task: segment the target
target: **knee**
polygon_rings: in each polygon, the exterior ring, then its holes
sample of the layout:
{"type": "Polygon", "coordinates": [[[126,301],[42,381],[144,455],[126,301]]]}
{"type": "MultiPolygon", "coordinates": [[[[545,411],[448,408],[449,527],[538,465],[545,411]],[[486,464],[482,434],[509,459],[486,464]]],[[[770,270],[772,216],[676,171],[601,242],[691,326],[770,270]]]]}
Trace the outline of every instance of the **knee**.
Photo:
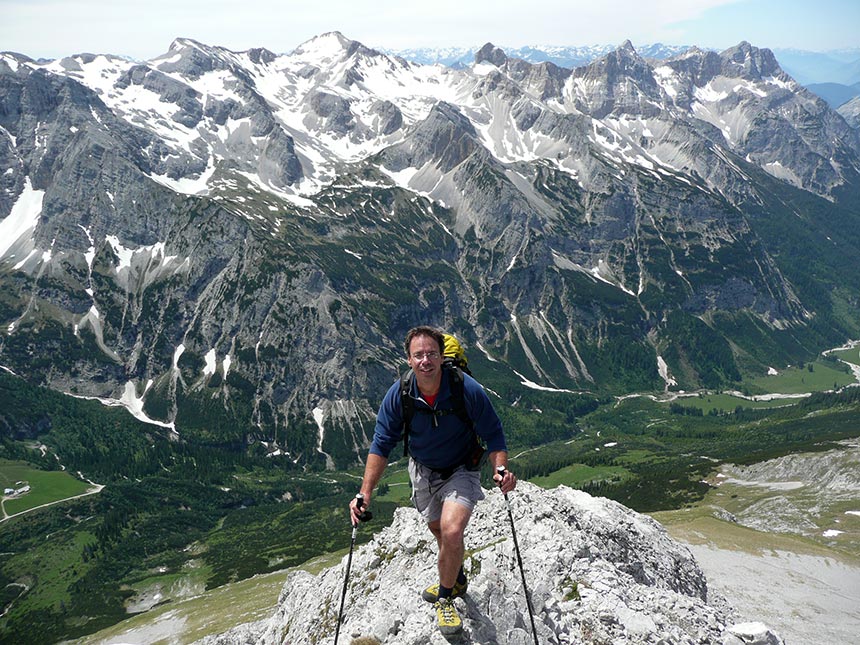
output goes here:
{"type": "Polygon", "coordinates": [[[449,524],[450,525],[441,525],[439,532],[439,537],[442,542],[453,545],[462,544],[464,537],[464,531],[465,527],[462,526],[449,524]]]}

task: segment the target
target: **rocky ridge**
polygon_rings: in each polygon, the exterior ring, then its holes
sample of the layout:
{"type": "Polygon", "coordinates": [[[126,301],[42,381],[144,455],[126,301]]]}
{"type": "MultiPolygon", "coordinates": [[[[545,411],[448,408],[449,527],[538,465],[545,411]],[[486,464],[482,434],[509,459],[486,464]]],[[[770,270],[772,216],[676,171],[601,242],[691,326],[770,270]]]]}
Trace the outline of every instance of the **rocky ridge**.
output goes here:
{"type": "MultiPolygon", "coordinates": [[[[673,541],[657,522],[611,501],[564,487],[544,491],[524,481],[509,497],[534,610],[539,642],[548,644],[623,643],[751,645],[780,645],[781,638],[761,623],[734,623],[732,610],[723,599],[710,592],[704,575],[687,548],[673,541]]],[[[435,580],[435,544],[416,512],[405,508],[397,511],[394,522],[354,552],[340,642],[372,642],[387,645],[413,645],[449,642],[437,632],[431,606],[420,598],[419,590],[435,580]]],[[[465,624],[461,642],[485,645],[529,645],[533,640],[504,500],[498,491],[487,491],[487,499],[479,505],[468,528],[465,567],[470,577],[468,594],[456,603],[465,624]]],[[[290,644],[299,645],[333,642],[347,558],[316,576],[299,570],[286,581],[276,613],[270,619],[200,641],[198,645],[290,644]]],[[[372,523],[359,530],[373,531],[372,523]]]]}

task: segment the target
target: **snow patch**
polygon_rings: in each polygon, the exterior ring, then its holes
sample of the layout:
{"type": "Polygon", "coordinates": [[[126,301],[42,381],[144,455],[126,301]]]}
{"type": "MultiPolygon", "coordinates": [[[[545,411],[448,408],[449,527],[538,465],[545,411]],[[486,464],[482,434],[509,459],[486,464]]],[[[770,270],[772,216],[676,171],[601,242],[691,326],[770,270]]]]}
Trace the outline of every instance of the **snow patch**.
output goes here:
{"type": "Polygon", "coordinates": [[[176,434],[175,425],[173,422],[168,423],[152,419],[147,416],[143,410],[145,396],[154,382],[150,379],[147,383],[141,396],[137,397],[137,389],[133,381],[128,381],[125,386],[123,394],[119,400],[113,399],[89,396],[84,396],[68,393],[66,393],[74,398],[89,400],[95,400],[109,407],[124,407],[137,419],[141,422],[169,429],[176,434]]]}
{"type": "Polygon", "coordinates": [[[215,348],[211,348],[204,357],[205,363],[203,370],[204,377],[209,377],[215,373],[217,368],[217,360],[215,348]]]}
{"type": "Polygon", "coordinates": [[[185,348],[184,344],[179,344],[176,348],[174,352],[173,357],[172,367],[174,371],[178,371],[178,362],[181,356],[184,352],[185,348]]]}
{"type": "Polygon", "coordinates": [[[178,179],[173,179],[165,175],[150,174],[149,177],[158,183],[177,192],[190,195],[205,195],[209,192],[208,183],[215,171],[215,167],[214,162],[210,159],[209,164],[206,169],[197,177],[185,177],[178,179]]]}
{"type": "Polygon", "coordinates": [[[677,384],[676,380],[670,376],[668,366],[663,357],[658,355],[657,358],[657,362],[658,370],[659,374],[666,384],[667,387],[676,386],[677,384]]]}
{"type": "Polygon", "coordinates": [[[32,233],[37,225],[42,211],[42,207],[45,191],[33,189],[30,178],[26,177],[24,183],[24,188],[12,208],[8,216],[0,222],[0,258],[4,257],[18,240],[24,236],[32,233]]]}
{"type": "Polygon", "coordinates": [[[713,103],[721,101],[729,97],[729,93],[724,91],[717,91],[710,83],[703,87],[697,87],[694,91],[694,97],[703,103],[713,103]]]}
{"type": "Polygon", "coordinates": [[[318,452],[326,457],[326,465],[327,469],[333,469],[334,463],[330,456],[322,450],[325,434],[324,422],[325,412],[321,407],[318,406],[312,410],[312,415],[318,427],[318,441],[317,452],[318,452]]]}
{"type": "Polygon", "coordinates": [[[399,186],[406,188],[408,188],[411,180],[417,173],[418,169],[411,166],[399,171],[392,171],[380,165],[379,169],[390,177],[399,186]]]}

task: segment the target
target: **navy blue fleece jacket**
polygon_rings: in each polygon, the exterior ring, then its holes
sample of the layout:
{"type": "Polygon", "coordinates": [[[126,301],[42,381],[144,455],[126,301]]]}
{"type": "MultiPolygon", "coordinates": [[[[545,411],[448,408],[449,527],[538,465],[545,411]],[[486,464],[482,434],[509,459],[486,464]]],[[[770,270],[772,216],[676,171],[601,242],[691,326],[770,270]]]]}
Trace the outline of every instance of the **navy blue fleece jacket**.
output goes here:
{"type": "MultiPolygon", "coordinates": [[[[409,437],[409,453],[417,462],[436,470],[445,470],[465,463],[474,445],[471,429],[453,413],[435,416],[438,426],[434,426],[434,415],[420,412],[420,409],[452,410],[453,406],[448,369],[443,369],[439,393],[432,409],[421,396],[413,379],[411,396],[414,400],[415,412],[412,419],[409,437]]],[[[468,374],[464,374],[464,399],[469,418],[473,421],[475,432],[484,440],[488,452],[507,450],[505,439],[501,423],[483,387],[468,374]]],[[[398,380],[386,393],[379,410],[370,453],[388,458],[393,448],[402,440],[403,416],[398,380]]]]}

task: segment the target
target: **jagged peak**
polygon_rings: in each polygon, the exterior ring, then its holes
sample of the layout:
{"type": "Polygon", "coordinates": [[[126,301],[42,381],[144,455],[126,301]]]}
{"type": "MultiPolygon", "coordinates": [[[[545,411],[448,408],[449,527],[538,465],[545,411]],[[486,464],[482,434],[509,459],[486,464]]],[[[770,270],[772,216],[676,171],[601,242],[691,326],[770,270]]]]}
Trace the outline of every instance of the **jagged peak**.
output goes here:
{"type": "Polygon", "coordinates": [[[178,73],[188,78],[198,78],[204,73],[221,68],[231,68],[236,55],[225,48],[217,46],[211,46],[188,37],[177,37],[171,44],[168,52],[149,61],[154,67],[160,71],[169,73],[173,72],[178,73]]]}
{"type": "Polygon", "coordinates": [[[175,63],[177,60],[190,61],[196,61],[207,60],[212,62],[206,64],[217,64],[217,60],[225,58],[225,53],[233,54],[222,47],[208,45],[194,39],[186,37],[177,37],[172,42],[167,52],[151,60],[152,63],[156,63],[159,68],[165,65],[165,61],[169,66],[171,61],[175,63]]]}
{"type": "Polygon", "coordinates": [[[691,46],[685,51],[673,57],[668,60],[682,60],[684,59],[703,56],[707,54],[706,50],[701,49],[697,46],[691,46]]]}
{"type": "Polygon", "coordinates": [[[736,72],[739,68],[743,77],[757,80],[764,76],[776,76],[785,75],[772,51],[766,48],[759,48],[746,41],[741,41],[739,44],[722,52],[720,56],[724,63],[726,73],[731,71],[730,66],[734,66],[736,72]]]}
{"type": "Polygon", "coordinates": [[[359,42],[348,38],[339,31],[331,31],[312,38],[301,44],[290,53],[291,56],[325,59],[345,59],[358,53],[370,56],[380,56],[384,54],[366,46],[359,42]]]}
{"type": "Polygon", "coordinates": [[[317,35],[305,41],[296,47],[291,53],[296,54],[318,49],[322,45],[334,46],[343,49],[347,49],[349,45],[352,41],[343,35],[340,31],[334,30],[317,35]]]}
{"type": "MultiPolygon", "coordinates": [[[[206,44],[194,39],[186,37],[177,37],[172,42],[167,53],[153,60],[158,60],[191,51],[196,51],[208,57],[215,57],[228,59],[234,57],[237,52],[221,46],[214,46],[206,44]]],[[[270,62],[278,56],[266,48],[260,47],[252,48],[243,53],[247,54],[252,60],[270,62]]]]}
{"type": "Polygon", "coordinates": [[[730,48],[726,51],[736,50],[740,50],[746,52],[750,52],[758,49],[752,45],[749,41],[743,40],[733,47],[730,48]]]}
{"type": "Polygon", "coordinates": [[[629,39],[623,42],[616,50],[607,55],[608,58],[612,58],[626,66],[630,65],[635,66],[645,62],[629,39]]]}
{"type": "Polygon", "coordinates": [[[738,61],[749,58],[775,58],[773,52],[768,48],[761,48],[753,45],[747,41],[742,41],[736,45],[725,50],[721,53],[721,57],[733,59],[738,61]]]}
{"type": "Polygon", "coordinates": [[[593,78],[607,77],[610,83],[619,75],[625,76],[630,75],[640,77],[650,74],[650,66],[638,53],[633,46],[631,41],[626,40],[621,46],[585,66],[574,70],[575,76],[585,76],[593,78]]]}
{"type": "Polygon", "coordinates": [[[475,65],[486,62],[496,66],[497,67],[502,67],[508,60],[507,56],[503,50],[489,42],[488,42],[475,52],[475,65]]]}
{"type": "Polygon", "coordinates": [[[206,45],[194,39],[186,37],[177,37],[172,42],[167,52],[175,53],[189,48],[193,48],[208,53],[209,47],[206,45]]]}
{"type": "Polygon", "coordinates": [[[251,48],[245,52],[249,59],[256,63],[270,63],[277,59],[277,55],[273,52],[263,47],[251,48]]]}

